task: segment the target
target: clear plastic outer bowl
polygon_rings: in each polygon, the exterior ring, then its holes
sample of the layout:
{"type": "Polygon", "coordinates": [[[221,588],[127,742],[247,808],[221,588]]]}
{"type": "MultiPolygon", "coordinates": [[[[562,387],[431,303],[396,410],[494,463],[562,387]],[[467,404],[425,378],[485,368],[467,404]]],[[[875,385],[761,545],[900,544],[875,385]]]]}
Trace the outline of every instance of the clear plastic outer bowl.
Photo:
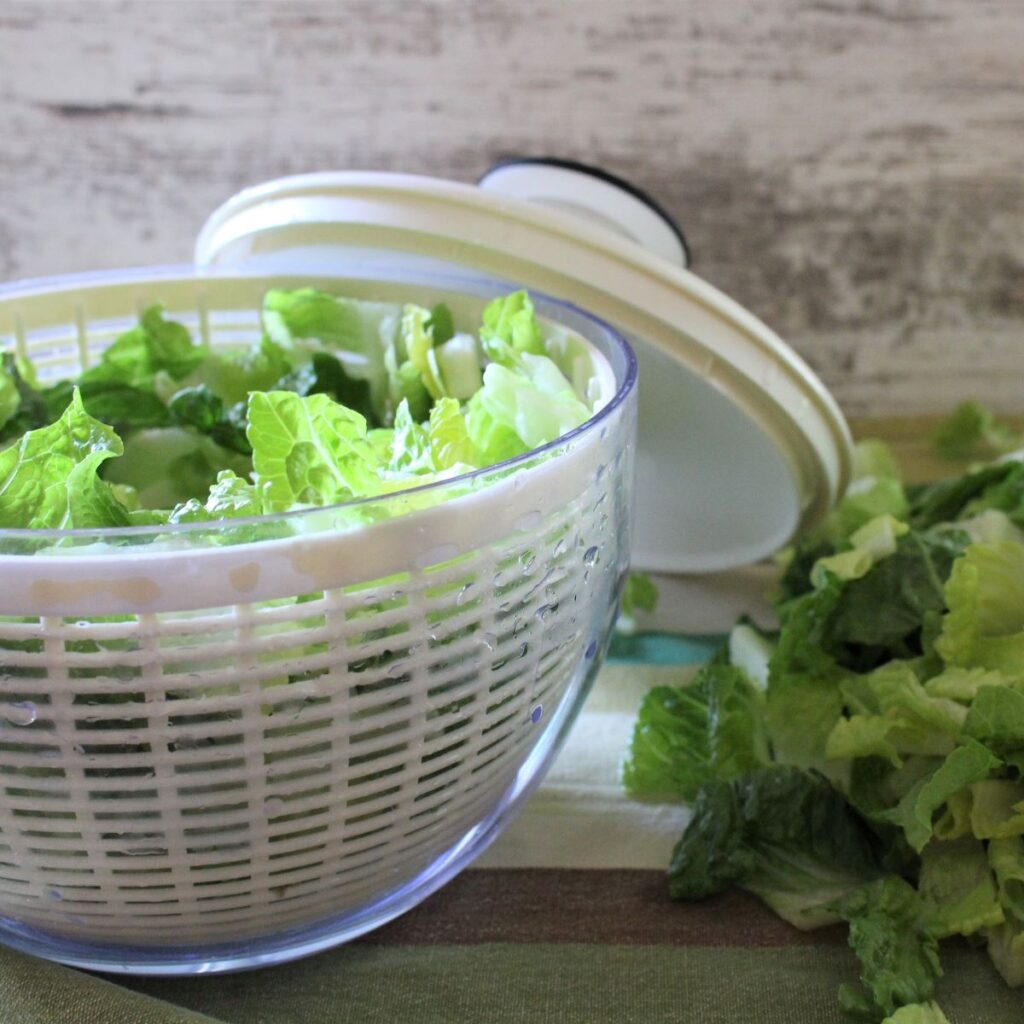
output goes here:
{"type": "MultiPolygon", "coordinates": [[[[417,904],[475,858],[501,830],[542,776],[583,701],[603,657],[627,565],[637,370],[629,347],[612,329],[571,306],[535,295],[538,312],[582,336],[603,354],[615,377],[614,396],[587,424],[542,450],[470,476],[379,499],[230,525],[56,533],[0,532],[0,942],[73,965],[127,973],[186,974],[257,967],[306,955],[369,931],[417,904]]],[[[513,286],[483,278],[440,276],[397,264],[347,276],[215,275],[176,270],[113,273],[20,284],[0,290],[0,343],[32,356],[46,378],[75,373],[155,300],[212,346],[257,338],[259,300],[267,287],[313,284],[347,295],[393,301],[446,301],[473,323],[487,299],[513,286]]]]}

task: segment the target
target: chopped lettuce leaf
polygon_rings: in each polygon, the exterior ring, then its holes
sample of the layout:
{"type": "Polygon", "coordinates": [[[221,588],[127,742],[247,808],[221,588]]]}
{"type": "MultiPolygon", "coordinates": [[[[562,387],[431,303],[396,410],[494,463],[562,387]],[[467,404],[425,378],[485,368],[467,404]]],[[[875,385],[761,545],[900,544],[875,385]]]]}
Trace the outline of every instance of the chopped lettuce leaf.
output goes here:
{"type": "Polygon", "coordinates": [[[1003,763],[977,741],[969,740],[964,745],[957,748],[945,758],[941,765],[914,786],[892,810],[877,815],[879,820],[889,822],[902,828],[911,847],[920,853],[932,835],[932,817],[950,797],[974,783],[983,781],[1003,763]]]}
{"type": "Polygon", "coordinates": [[[930,841],[922,852],[920,877],[918,887],[921,898],[928,910],[929,932],[939,938],[954,935],[970,935],[1001,923],[1005,917],[997,892],[995,879],[983,843],[971,836],[951,841],[930,841]]]}
{"type": "Polygon", "coordinates": [[[480,353],[477,341],[473,336],[466,334],[458,334],[435,349],[439,371],[449,395],[461,401],[467,401],[481,388],[483,379],[480,353]]]}
{"type": "Polygon", "coordinates": [[[688,687],[658,687],[646,695],[623,769],[623,783],[631,795],[648,799],[693,800],[702,785],[713,779],[731,780],[769,761],[764,729],[761,693],[738,668],[714,662],[704,667],[688,687]]]}
{"type": "Polygon", "coordinates": [[[176,321],[165,319],[162,305],[153,305],[144,311],[137,326],[123,333],[102,354],[99,362],[81,375],[80,384],[84,386],[100,381],[114,381],[136,388],[152,388],[154,376],[162,370],[175,380],[184,378],[209,356],[205,348],[195,345],[187,328],[176,321]]]}
{"type": "Polygon", "coordinates": [[[361,415],[334,402],[327,395],[314,395],[304,398],[292,392],[253,392],[249,398],[247,435],[253,451],[253,472],[260,491],[265,512],[278,512],[305,505],[328,505],[379,492],[378,459],[367,439],[367,423],[361,415]]]}
{"type": "Polygon", "coordinates": [[[892,1014],[884,1018],[881,1024],[951,1024],[938,1004],[933,1001],[910,1004],[900,1007],[892,1014]]]}
{"type": "Polygon", "coordinates": [[[979,689],[970,706],[963,728],[964,734],[977,740],[1001,757],[1018,750],[1024,750],[1024,693],[1008,686],[988,685],[979,689]]]}
{"type": "Polygon", "coordinates": [[[436,402],[430,413],[428,430],[430,448],[434,470],[439,472],[461,466],[470,468],[482,465],[482,461],[468,433],[465,420],[458,400],[453,398],[443,398],[436,402]]]}
{"type": "Polygon", "coordinates": [[[576,395],[568,381],[548,357],[527,355],[520,358],[524,373],[493,363],[484,370],[484,384],[477,397],[481,405],[498,423],[511,429],[529,450],[542,446],[573,430],[589,418],[591,412],[576,395]]]}
{"type": "Polygon", "coordinates": [[[21,400],[15,377],[4,365],[0,363],[0,431],[17,412],[21,400]]]}
{"type": "Polygon", "coordinates": [[[263,511],[259,493],[255,485],[227,469],[219,473],[216,482],[212,487],[205,502],[192,499],[175,507],[167,518],[170,523],[207,521],[222,519],[260,516],[263,511]]]}
{"type": "Polygon", "coordinates": [[[943,621],[941,636],[936,643],[936,649],[947,663],[963,667],[976,667],[1003,672],[1012,675],[1024,675],[1024,546],[1010,541],[988,544],[973,544],[956,563],[945,588],[945,599],[949,610],[943,621]]]}
{"type": "Polygon", "coordinates": [[[513,362],[517,354],[524,353],[539,355],[545,353],[540,327],[535,317],[533,302],[525,291],[517,291],[506,296],[494,299],[484,310],[480,337],[486,354],[492,362],[508,366],[513,362]]]}
{"type": "Polygon", "coordinates": [[[814,928],[837,921],[836,905],[863,884],[884,874],[888,848],[876,832],[821,775],[789,767],[773,766],[753,771],[730,782],[714,780],[703,785],[693,802],[691,820],[674,853],[669,871],[671,895],[678,899],[703,899],[735,884],[756,894],[784,919],[802,929],[814,928]]]}
{"type": "Polygon", "coordinates": [[[425,473],[433,471],[434,466],[430,435],[427,429],[415,421],[410,412],[408,400],[403,399],[399,405],[395,417],[388,468],[393,472],[425,473]]]}
{"type": "Polygon", "coordinates": [[[48,417],[50,421],[56,420],[71,400],[72,393],[76,385],[81,395],[83,405],[89,415],[111,426],[121,435],[128,429],[167,426],[172,420],[164,403],[154,391],[145,387],[135,387],[117,380],[96,380],[74,385],[69,381],[63,381],[43,391],[41,395],[48,408],[48,417]]]}
{"type": "Polygon", "coordinates": [[[481,392],[477,392],[467,404],[466,421],[467,432],[475,448],[479,451],[484,464],[491,466],[526,453],[529,449],[512,427],[500,422],[486,409],[481,399],[481,392]]]}
{"type": "Polygon", "coordinates": [[[842,582],[836,577],[828,574],[823,583],[813,591],[793,600],[779,610],[782,626],[778,642],[770,659],[767,694],[767,721],[776,760],[802,767],[820,767],[824,765],[826,742],[843,710],[843,697],[839,684],[846,674],[828,650],[830,623],[842,596],[842,582]]]}
{"type": "Polygon", "coordinates": [[[74,390],[70,405],[54,424],[25,433],[18,442],[0,452],[0,528],[79,529],[127,525],[128,512],[117,500],[109,485],[98,476],[102,462],[122,455],[122,441],[112,429],[89,416],[85,409],[79,392],[74,390]]]}
{"type": "Polygon", "coordinates": [[[1010,987],[1019,987],[1024,985],[1024,927],[1018,922],[1007,921],[988,930],[986,934],[987,942],[987,950],[995,966],[1003,978],[1010,987]]]}
{"type": "Polygon", "coordinates": [[[993,457],[1010,451],[1021,446],[1022,440],[1009,425],[997,419],[990,410],[974,401],[966,401],[958,405],[950,416],[935,428],[928,437],[942,456],[952,461],[993,457]]]}
{"type": "Polygon", "coordinates": [[[448,395],[434,346],[434,340],[429,330],[430,313],[427,309],[408,303],[404,308],[401,323],[401,333],[409,361],[417,371],[424,387],[432,399],[436,401],[448,395]]]}
{"type": "Polygon", "coordinates": [[[225,408],[223,401],[206,384],[180,390],[173,395],[167,407],[173,420],[177,425],[191,427],[225,448],[243,455],[251,455],[252,450],[246,435],[246,405],[241,403],[225,408]]]}
{"type": "MultiPolygon", "coordinates": [[[[861,980],[871,1002],[881,1014],[894,1014],[899,1007],[929,1001],[934,993],[935,981],[942,976],[937,939],[931,931],[928,908],[913,887],[899,877],[889,876],[864,885],[842,900],[838,912],[849,925],[849,943],[861,964],[861,980]]],[[[846,989],[847,995],[841,999],[848,1006],[857,1005],[856,996],[846,989]]]]}
{"type": "Polygon", "coordinates": [[[436,346],[440,346],[447,342],[455,336],[455,329],[454,318],[450,309],[445,303],[439,303],[432,307],[427,324],[427,328],[436,346]]]}
{"type": "Polygon", "coordinates": [[[247,475],[251,467],[250,459],[215,443],[212,439],[187,428],[173,426],[140,430],[125,437],[123,457],[108,462],[104,475],[110,483],[128,485],[134,488],[144,509],[171,509],[178,503],[205,496],[221,470],[230,469],[240,475],[247,475]]]}

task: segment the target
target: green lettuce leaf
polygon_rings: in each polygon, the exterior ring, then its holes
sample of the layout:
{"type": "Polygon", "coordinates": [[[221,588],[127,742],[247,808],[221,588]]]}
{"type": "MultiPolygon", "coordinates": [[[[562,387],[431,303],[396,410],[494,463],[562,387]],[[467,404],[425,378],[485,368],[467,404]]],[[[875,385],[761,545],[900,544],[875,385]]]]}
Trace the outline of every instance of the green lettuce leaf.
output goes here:
{"type": "Polygon", "coordinates": [[[843,584],[836,576],[828,575],[818,588],[791,601],[779,609],[781,628],[779,639],[770,660],[767,693],[767,722],[775,758],[780,761],[802,767],[822,766],[825,762],[827,741],[842,713],[844,702],[839,684],[848,674],[828,651],[832,617],[842,597],[843,584]]]}
{"type": "Polygon", "coordinates": [[[201,522],[223,519],[259,516],[263,511],[260,495],[255,485],[228,470],[220,472],[205,502],[192,499],[175,507],[167,518],[170,523],[201,522]]]}
{"type": "Polygon", "coordinates": [[[944,587],[956,560],[967,545],[967,536],[957,531],[913,531],[895,540],[895,551],[872,566],[861,578],[852,580],[844,588],[831,623],[832,635],[837,641],[863,649],[850,657],[850,666],[860,668],[894,657],[906,657],[921,652],[920,632],[928,613],[941,613],[946,608],[944,587]]]}
{"type": "Polygon", "coordinates": [[[252,467],[249,458],[218,445],[210,438],[188,428],[172,427],[139,430],[125,438],[123,457],[108,462],[103,476],[113,484],[128,485],[136,490],[143,510],[169,509],[192,498],[204,498],[221,470],[229,469],[241,476],[247,475],[252,467]]]}
{"type": "Polygon", "coordinates": [[[972,833],[979,839],[1001,839],[1024,835],[1024,781],[992,778],[976,782],[971,786],[970,819],[972,833]]]}
{"type": "Polygon", "coordinates": [[[200,433],[208,436],[215,442],[225,448],[243,455],[251,455],[251,446],[246,435],[247,420],[247,407],[243,402],[226,408],[221,398],[205,384],[180,390],[175,393],[167,407],[172,419],[177,425],[191,427],[200,433]]]}
{"type": "Polygon", "coordinates": [[[930,433],[929,439],[940,454],[948,460],[988,459],[1003,454],[1021,446],[1022,438],[1007,424],[997,419],[991,411],[975,401],[967,401],[959,404],[950,415],[930,433]]]}
{"type": "Polygon", "coordinates": [[[638,611],[653,612],[657,604],[659,594],[657,587],[647,573],[632,571],[627,577],[624,585],[621,603],[621,615],[632,616],[638,611]]]}
{"type": "Polygon", "coordinates": [[[20,395],[14,375],[0,362],[0,431],[16,413],[20,404],[20,395]]]}
{"type": "Polygon", "coordinates": [[[278,512],[305,505],[328,505],[379,492],[379,459],[367,439],[367,423],[361,415],[334,402],[327,395],[315,395],[304,398],[292,392],[252,392],[248,408],[248,437],[253,450],[253,471],[261,493],[264,512],[278,512]]]}
{"type": "Polygon", "coordinates": [[[1020,836],[1002,838],[994,838],[987,843],[988,860],[996,879],[999,901],[1007,917],[1017,925],[1024,926],[1024,839],[1020,836]]]}
{"type": "Polygon", "coordinates": [[[455,333],[454,319],[450,308],[444,303],[439,303],[432,307],[426,326],[436,347],[442,345],[454,337],[455,333]]]}
{"type": "Polygon", "coordinates": [[[246,402],[249,391],[282,389],[278,382],[292,371],[295,354],[265,336],[260,341],[240,351],[214,350],[191,372],[179,381],[171,379],[165,380],[158,374],[154,381],[157,393],[168,402],[178,390],[206,386],[228,407],[246,402]]]}
{"type": "Polygon", "coordinates": [[[657,687],[645,695],[623,770],[623,782],[629,794],[644,799],[692,800],[704,784],[713,779],[731,780],[769,761],[763,722],[762,695],[741,670],[717,661],[704,666],[688,687],[657,687]]]}
{"type": "Polygon", "coordinates": [[[1007,921],[987,931],[987,950],[995,966],[1003,978],[1010,987],[1019,987],[1024,985],[1024,926],[1016,922],[1007,921]]]}
{"type": "Polygon", "coordinates": [[[571,385],[554,363],[546,357],[524,354],[519,358],[517,370],[493,363],[484,370],[484,383],[477,396],[479,403],[496,422],[511,429],[530,451],[558,438],[584,423],[590,417],[590,410],[577,396],[571,385]]]}
{"type": "MultiPolygon", "coordinates": [[[[929,1002],[934,993],[935,981],[943,975],[938,954],[938,942],[930,927],[929,909],[911,886],[901,878],[888,876],[862,886],[842,900],[839,906],[840,916],[849,923],[849,943],[861,964],[861,981],[879,1015],[894,1014],[900,1006],[929,1002]]],[[[866,1005],[845,986],[840,1001],[848,1008],[866,1005]]]]}
{"type": "Polygon", "coordinates": [[[271,340],[293,354],[293,361],[304,353],[310,357],[319,346],[340,360],[348,377],[367,382],[377,424],[390,424],[390,413],[400,400],[399,395],[391,406],[390,384],[386,356],[388,352],[394,353],[402,307],[396,304],[365,301],[333,296],[313,288],[290,290],[272,290],[264,296],[263,313],[264,328],[271,340]]]}
{"type": "Polygon", "coordinates": [[[951,1024],[937,1003],[930,1001],[929,1002],[904,1005],[883,1020],[881,1024],[951,1024]]]}
{"type": "Polygon", "coordinates": [[[55,421],[71,401],[73,391],[77,386],[84,407],[90,416],[111,425],[120,433],[130,429],[167,426],[172,420],[164,403],[154,391],[147,387],[136,387],[117,380],[92,380],[76,385],[64,380],[40,393],[47,407],[49,422],[55,421]]]}
{"type": "Polygon", "coordinates": [[[408,304],[404,307],[401,323],[401,334],[410,363],[415,367],[427,392],[435,401],[448,395],[442,375],[429,326],[430,314],[427,309],[413,304],[408,304]]]}
{"type": "Polygon", "coordinates": [[[434,470],[438,472],[458,467],[472,468],[484,465],[467,431],[465,420],[457,398],[441,398],[431,409],[428,428],[430,448],[434,470]]]}
{"type": "Polygon", "coordinates": [[[902,828],[911,847],[920,852],[932,836],[932,820],[934,815],[950,797],[974,783],[979,782],[1001,767],[1002,762],[976,741],[968,739],[965,744],[957,748],[945,758],[941,765],[915,785],[894,809],[877,815],[879,820],[888,822],[902,828]]]}
{"type": "Polygon", "coordinates": [[[197,367],[209,354],[205,348],[195,345],[187,328],[176,321],[165,319],[162,305],[153,305],[144,311],[137,326],[119,336],[102,354],[98,363],[83,373],[79,382],[83,386],[100,381],[115,381],[135,388],[152,389],[155,375],[162,370],[175,380],[181,380],[197,367]]]}
{"type": "Polygon", "coordinates": [[[13,410],[0,427],[0,447],[14,439],[19,438],[26,432],[53,423],[72,400],[69,389],[65,404],[56,410],[51,410],[39,390],[34,371],[30,363],[10,352],[4,352],[0,361],[5,378],[13,388],[17,403],[8,391],[6,401],[9,405],[14,404],[13,410]]]}
{"type": "Polygon", "coordinates": [[[494,465],[525,453],[530,450],[513,428],[495,418],[485,407],[479,391],[467,404],[466,415],[466,425],[469,436],[474,446],[479,451],[484,465],[494,465]]]}
{"type": "Polygon", "coordinates": [[[836,904],[868,881],[884,875],[890,846],[821,775],[789,767],[774,766],[762,768],[729,782],[714,780],[703,785],[693,802],[691,820],[673,855],[669,871],[671,895],[676,899],[699,900],[736,884],[759,896],[781,917],[800,928],[813,928],[837,921],[836,904]]]}
{"type": "Polygon", "coordinates": [[[310,361],[280,379],[271,390],[285,390],[294,391],[303,397],[315,394],[327,394],[335,401],[361,414],[370,422],[376,422],[377,415],[369,384],[366,380],[350,376],[339,359],[327,352],[315,352],[310,361]]]}
{"type": "Polygon", "coordinates": [[[416,422],[411,415],[408,401],[403,399],[398,407],[394,421],[388,467],[391,472],[416,473],[428,473],[433,471],[434,465],[430,435],[427,428],[416,422]]]}
{"type": "MultiPolygon", "coordinates": [[[[950,523],[963,518],[965,511],[991,487],[1020,472],[1020,463],[1005,462],[986,466],[968,474],[909,489],[909,523],[916,529],[927,529],[942,523],[950,523]]],[[[973,506],[976,512],[986,505],[982,502],[973,506]]]]}
{"type": "Polygon", "coordinates": [[[935,648],[947,663],[967,668],[976,667],[1003,672],[1015,676],[1024,676],[1024,545],[1009,541],[984,544],[973,544],[955,564],[945,589],[945,599],[949,610],[942,623],[942,632],[935,648]]]}
{"type": "Polygon", "coordinates": [[[928,843],[922,852],[918,891],[927,909],[930,933],[940,938],[956,934],[970,935],[1001,923],[1005,918],[984,844],[973,837],[965,837],[951,841],[933,841],[928,843]]]}
{"type": "Polygon", "coordinates": [[[980,688],[972,702],[964,724],[964,733],[983,744],[1000,757],[1019,750],[1024,750],[1024,693],[1008,686],[989,685],[980,688]]]}
{"type": "Polygon", "coordinates": [[[88,416],[79,393],[75,391],[69,406],[55,423],[26,433],[14,444],[0,452],[0,528],[79,529],[127,525],[128,511],[118,502],[107,483],[100,479],[98,471],[103,462],[120,455],[123,450],[122,441],[111,428],[88,416]]]}
{"type": "Polygon", "coordinates": [[[540,327],[534,315],[534,306],[527,292],[519,291],[492,300],[484,310],[480,336],[487,357],[493,362],[509,366],[518,353],[544,354],[544,346],[540,327]]]}

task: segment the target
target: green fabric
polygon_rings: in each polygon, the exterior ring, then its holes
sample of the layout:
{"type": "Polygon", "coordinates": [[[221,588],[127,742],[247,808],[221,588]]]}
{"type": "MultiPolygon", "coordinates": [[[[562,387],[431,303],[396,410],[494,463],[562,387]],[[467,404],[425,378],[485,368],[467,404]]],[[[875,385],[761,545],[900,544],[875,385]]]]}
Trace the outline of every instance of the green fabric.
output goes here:
{"type": "MultiPolygon", "coordinates": [[[[856,970],[852,956],[840,946],[769,948],[486,944],[473,946],[347,947],[293,964],[254,973],[184,980],[134,979],[126,987],[0,950],[0,1019],[6,1024],[353,1024],[519,1024],[525,1022],[580,1024],[602,1021],[689,1024],[845,1024],[837,1008],[835,989],[856,970]]],[[[984,957],[962,947],[948,950],[943,958],[948,974],[939,987],[939,999],[952,1024],[1019,1024],[1024,1017],[1024,996],[1007,989],[984,957]]]]}

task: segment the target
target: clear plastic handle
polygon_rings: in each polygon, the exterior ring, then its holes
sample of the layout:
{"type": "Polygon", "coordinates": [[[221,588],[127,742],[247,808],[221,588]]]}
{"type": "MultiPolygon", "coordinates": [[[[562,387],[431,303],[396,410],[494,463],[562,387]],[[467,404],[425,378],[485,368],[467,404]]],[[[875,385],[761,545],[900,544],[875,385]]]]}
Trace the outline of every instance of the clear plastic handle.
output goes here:
{"type": "Polygon", "coordinates": [[[643,246],[651,252],[679,266],[688,267],[691,262],[690,249],[681,230],[674,220],[654,199],[632,184],[600,168],[574,161],[545,157],[508,159],[491,167],[478,181],[479,188],[520,199],[526,199],[572,213],[643,246]]]}

